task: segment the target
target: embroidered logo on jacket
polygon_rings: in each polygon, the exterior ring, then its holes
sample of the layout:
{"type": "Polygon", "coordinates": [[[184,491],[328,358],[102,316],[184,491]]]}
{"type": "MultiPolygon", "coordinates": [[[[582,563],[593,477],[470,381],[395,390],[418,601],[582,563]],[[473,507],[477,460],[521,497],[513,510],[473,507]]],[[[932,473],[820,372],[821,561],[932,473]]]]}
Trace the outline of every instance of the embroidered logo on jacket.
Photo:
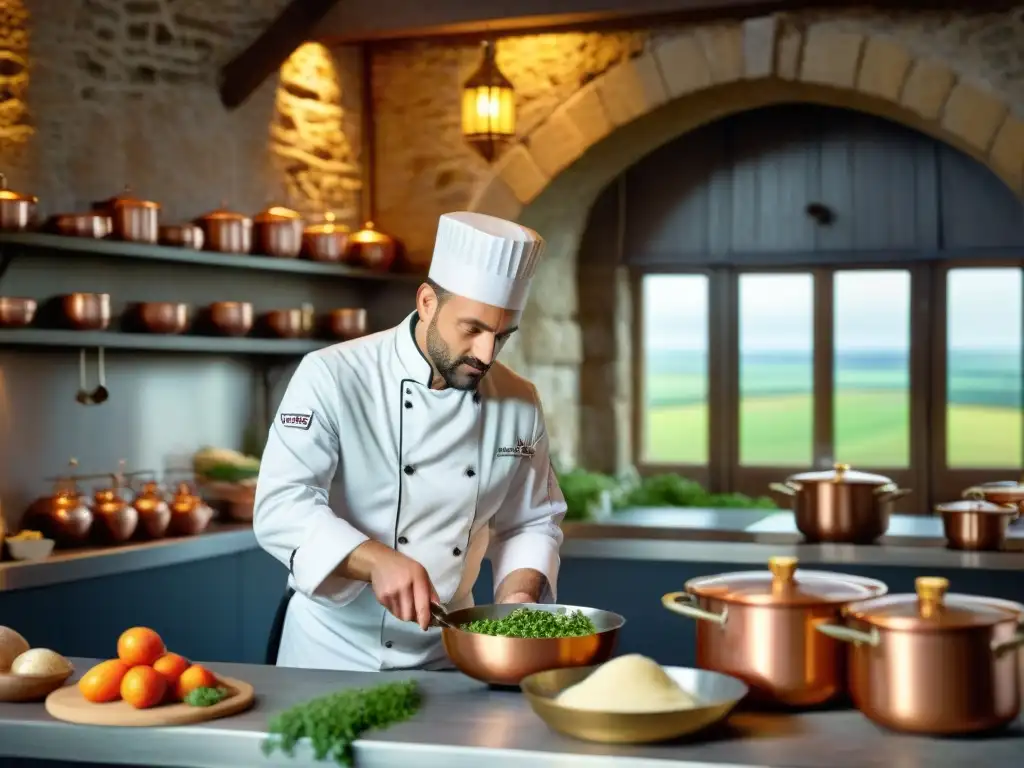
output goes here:
{"type": "Polygon", "coordinates": [[[532,457],[536,454],[534,446],[521,439],[517,439],[515,447],[500,447],[497,452],[497,457],[532,457]]]}
{"type": "Polygon", "coordinates": [[[313,412],[311,411],[307,413],[280,413],[280,421],[282,426],[292,428],[304,430],[308,430],[312,424],[313,412]]]}

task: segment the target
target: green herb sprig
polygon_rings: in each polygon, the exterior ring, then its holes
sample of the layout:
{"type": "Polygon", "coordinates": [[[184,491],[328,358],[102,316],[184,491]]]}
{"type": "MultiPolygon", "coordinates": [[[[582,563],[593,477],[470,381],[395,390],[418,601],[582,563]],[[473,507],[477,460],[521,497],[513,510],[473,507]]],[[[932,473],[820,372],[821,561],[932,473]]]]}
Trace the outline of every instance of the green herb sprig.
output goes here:
{"type": "Polygon", "coordinates": [[[462,630],[487,635],[520,638],[553,638],[580,637],[595,634],[597,630],[592,621],[581,611],[557,613],[523,607],[514,610],[502,619],[481,619],[461,625],[462,630]]]}
{"type": "Polygon", "coordinates": [[[340,766],[351,766],[353,762],[353,742],[368,730],[385,728],[408,719],[417,712],[421,701],[420,692],[415,682],[410,680],[384,684],[372,688],[347,690],[321,697],[293,707],[273,717],[269,724],[269,736],[262,746],[263,753],[268,756],[276,750],[293,757],[296,745],[304,739],[309,739],[317,760],[331,759],[340,766]]]}
{"type": "Polygon", "coordinates": [[[198,707],[207,707],[218,703],[229,697],[231,691],[224,687],[199,687],[191,691],[185,696],[184,701],[187,705],[198,707]]]}

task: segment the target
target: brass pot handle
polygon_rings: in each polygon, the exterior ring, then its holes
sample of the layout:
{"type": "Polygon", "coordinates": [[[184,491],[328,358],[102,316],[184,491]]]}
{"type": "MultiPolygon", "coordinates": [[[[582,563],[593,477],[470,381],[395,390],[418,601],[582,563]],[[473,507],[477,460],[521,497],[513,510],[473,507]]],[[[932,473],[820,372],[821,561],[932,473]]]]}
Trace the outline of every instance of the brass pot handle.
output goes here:
{"type": "Polygon", "coordinates": [[[870,632],[865,632],[840,625],[824,623],[819,623],[815,625],[815,629],[825,635],[833,639],[844,642],[851,643],[855,645],[867,645],[875,647],[880,643],[880,636],[877,628],[872,628],[870,632]]]}
{"type": "Polygon", "coordinates": [[[666,593],[662,598],[662,605],[670,611],[695,620],[708,621],[724,627],[728,614],[727,608],[720,614],[705,610],[696,605],[693,597],[684,591],[666,593]]]}
{"type": "Polygon", "coordinates": [[[792,496],[796,496],[796,489],[788,483],[782,483],[774,482],[769,484],[769,489],[783,495],[792,496]]]}
{"type": "Polygon", "coordinates": [[[881,486],[875,489],[874,493],[879,497],[879,500],[889,502],[904,497],[911,493],[911,489],[904,489],[890,483],[881,486]]]}
{"type": "Polygon", "coordinates": [[[1015,650],[1024,645],[1024,629],[1018,629],[1017,633],[1011,638],[1007,640],[992,643],[991,648],[994,655],[998,657],[1010,651],[1015,650]]]}

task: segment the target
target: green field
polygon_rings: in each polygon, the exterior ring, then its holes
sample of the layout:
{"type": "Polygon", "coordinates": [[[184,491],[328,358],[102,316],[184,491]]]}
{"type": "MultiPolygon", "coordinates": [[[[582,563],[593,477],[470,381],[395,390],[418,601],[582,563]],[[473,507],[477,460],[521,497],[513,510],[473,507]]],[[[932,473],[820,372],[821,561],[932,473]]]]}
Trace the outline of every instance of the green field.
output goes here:
{"type": "MultiPolygon", "coordinates": [[[[960,356],[949,380],[947,463],[951,467],[1019,468],[1024,462],[1024,419],[1021,412],[1019,358],[992,360],[992,356],[968,358],[960,356]]],[[[868,358],[863,355],[836,371],[835,416],[835,460],[877,468],[900,468],[909,466],[909,400],[905,365],[878,355],[868,358]]],[[[812,465],[812,404],[809,360],[779,362],[764,360],[746,361],[741,369],[740,454],[741,464],[802,467],[812,465]]],[[[707,460],[707,379],[700,361],[676,355],[669,365],[665,359],[647,378],[645,389],[647,404],[644,434],[644,460],[654,463],[706,464],[707,460]]]]}

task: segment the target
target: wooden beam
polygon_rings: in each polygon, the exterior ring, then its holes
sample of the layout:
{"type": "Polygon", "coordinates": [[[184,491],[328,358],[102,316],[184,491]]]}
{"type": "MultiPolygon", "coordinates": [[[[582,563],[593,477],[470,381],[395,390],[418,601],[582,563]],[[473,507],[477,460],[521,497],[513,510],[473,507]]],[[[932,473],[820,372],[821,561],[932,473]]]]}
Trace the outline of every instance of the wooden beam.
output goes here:
{"type": "MultiPolygon", "coordinates": [[[[386,13],[381,10],[381,0],[346,0],[335,5],[313,31],[313,38],[330,43],[351,43],[429,37],[464,36],[493,36],[573,29],[588,29],[608,27],[632,28],[684,21],[698,21],[711,18],[752,16],[811,8],[826,9],[852,7],[852,0],[474,0],[388,0],[386,13]]],[[[869,0],[856,5],[896,10],[958,9],[967,13],[1013,8],[1012,0],[869,0]]]]}
{"type": "Polygon", "coordinates": [[[243,104],[254,91],[285,62],[290,54],[304,42],[310,39],[310,33],[339,0],[293,0],[256,40],[221,69],[219,81],[220,98],[225,107],[233,109],[243,104]]]}

